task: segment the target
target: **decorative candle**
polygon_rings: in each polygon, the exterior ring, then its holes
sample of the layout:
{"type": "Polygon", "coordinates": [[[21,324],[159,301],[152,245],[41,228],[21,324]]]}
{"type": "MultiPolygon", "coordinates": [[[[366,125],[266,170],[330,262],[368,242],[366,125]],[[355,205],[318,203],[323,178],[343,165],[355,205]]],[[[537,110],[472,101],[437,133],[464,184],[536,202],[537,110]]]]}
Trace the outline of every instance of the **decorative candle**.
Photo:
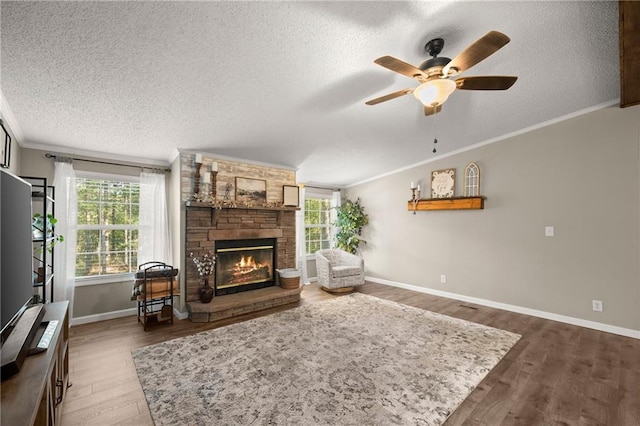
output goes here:
{"type": "Polygon", "coordinates": [[[420,186],[418,183],[417,187],[417,191],[420,192],[420,186]]]}
{"type": "Polygon", "coordinates": [[[415,188],[414,183],[412,180],[410,184],[410,189],[414,189],[415,188]]]}
{"type": "Polygon", "coordinates": [[[205,172],[204,175],[204,182],[207,183],[210,181],[210,172],[205,172]]]}
{"type": "Polygon", "coordinates": [[[213,162],[211,165],[211,171],[213,172],[217,172],[218,170],[218,164],[217,162],[213,162]]]}
{"type": "Polygon", "coordinates": [[[202,154],[196,154],[195,157],[195,163],[202,164],[202,154]]]}

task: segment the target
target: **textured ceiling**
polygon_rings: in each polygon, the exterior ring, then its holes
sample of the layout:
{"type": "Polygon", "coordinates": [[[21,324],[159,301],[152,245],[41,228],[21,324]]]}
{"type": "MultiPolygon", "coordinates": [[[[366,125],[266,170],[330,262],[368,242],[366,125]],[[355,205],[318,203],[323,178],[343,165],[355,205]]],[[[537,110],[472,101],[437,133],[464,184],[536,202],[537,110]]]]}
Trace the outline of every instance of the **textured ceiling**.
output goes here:
{"type": "Polygon", "coordinates": [[[432,141],[437,132],[439,155],[499,137],[619,98],[619,80],[617,2],[550,1],[536,2],[56,2],[1,1],[1,90],[21,132],[24,146],[75,154],[95,153],[108,158],[137,158],[158,163],[171,161],[179,148],[295,167],[300,182],[344,186],[434,157],[432,141]],[[375,65],[373,59],[388,54],[417,66],[427,58],[423,46],[430,38],[443,37],[446,43],[441,56],[453,57],[489,30],[499,30],[512,38],[509,44],[462,75],[518,75],[516,85],[504,92],[456,91],[436,117],[424,117],[419,102],[411,95],[368,107],[364,101],[401,89],[416,87],[418,82],[375,65]]]}

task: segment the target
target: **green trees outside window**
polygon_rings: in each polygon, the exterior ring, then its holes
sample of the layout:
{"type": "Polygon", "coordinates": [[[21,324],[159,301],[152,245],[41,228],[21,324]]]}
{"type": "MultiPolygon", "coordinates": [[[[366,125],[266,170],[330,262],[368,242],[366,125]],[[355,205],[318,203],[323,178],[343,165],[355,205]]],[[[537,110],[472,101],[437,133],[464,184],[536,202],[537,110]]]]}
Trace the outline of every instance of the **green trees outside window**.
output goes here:
{"type": "Polygon", "coordinates": [[[78,214],[76,277],[86,277],[136,272],[137,267],[138,221],[140,192],[138,183],[96,178],[82,178],[77,178],[78,214]]]}
{"type": "Polygon", "coordinates": [[[330,199],[320,198],[305,198],[305,240],[306,254],[313,255],[317,250],[330,248],[331,234],[331,221],[330,217],[331,205],[330,199]]]}

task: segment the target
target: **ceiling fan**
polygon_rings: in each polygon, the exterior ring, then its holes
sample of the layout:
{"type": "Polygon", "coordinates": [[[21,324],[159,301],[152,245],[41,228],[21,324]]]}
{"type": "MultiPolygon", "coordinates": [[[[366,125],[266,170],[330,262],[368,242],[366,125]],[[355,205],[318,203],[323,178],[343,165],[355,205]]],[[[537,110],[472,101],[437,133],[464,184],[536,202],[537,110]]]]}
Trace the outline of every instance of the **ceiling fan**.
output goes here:
{"type": "Polygon", "coordinates": [[[378,58],[373,62],[393,71],[418,80],[421,84],[416,88],[407,88],[366,102],[367,105],[374,105],[412,93],[424,106],[424,115],[430,115],[440,112],[443,104],[454,90],[505,90],[511,87],[518,78],[514,76],[483,76],[461,77],[454,80],[449,78],[465,71],[490,56],[509,42],[509,37],[497,31],[490,31],[468,47],[452,60],[445,57],[438,57],[444,45],[444,40],[440,38],[430,40],[425,46],[425,51],[432,57],[416,67],[390,56],[385,56],[378,58]]]}

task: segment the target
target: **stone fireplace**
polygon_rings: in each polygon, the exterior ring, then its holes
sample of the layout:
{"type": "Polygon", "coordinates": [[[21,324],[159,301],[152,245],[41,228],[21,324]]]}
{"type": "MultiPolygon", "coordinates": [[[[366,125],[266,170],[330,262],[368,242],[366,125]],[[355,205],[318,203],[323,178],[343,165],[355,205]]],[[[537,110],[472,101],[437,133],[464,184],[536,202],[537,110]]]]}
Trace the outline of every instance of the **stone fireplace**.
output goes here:
{"type": "Polygon", "coordinates": [[[185,206],[185,245],[183,270],[181,274],[184,281],[184,300],[191,319],[195,322],[209,322],[285,304],[299,302],[301,289],[290,290],[280,287],[276,269],[296,268],[295,207],[284,207],[284,186],[296,185],[295,169],[247,163],[203,153],[198,157],[201,162],[196,166],[194,153],[181,153],[181,198],[185,206]],[[213,286],[219,286],[211,303],[201,303],[199,299],[199,289],[204,283],[190,257],[191,253],[198,258],[209,252],[217,254],[216,268],[220,275],[213,275],[208,282],[213,286]],[[249,201],[236,198],[239,179],[245,180],[264,181],[266,199],[249,201]],[[195,195],[197,191],[207,193],[209,202],[199,202],[203,198],[195,195]],[[263,246],[272,246],[271,254],[267,254],[263,246]],[[255,241],[257,248],[249,248],[255,241]],[[221,268],[227,269],[225,273],[220,272],[221,268]]]}
{"type": "Polygon", "coordinates": [[[186,300],[191,319],[195,322],[209,322],[280,305],[299,301],[301,289],[289,290],[279,287],[276,269],[294,268],[296,264],[295,217],[295,208],[289,207],[269,208],[265,207],[245,208],[216,208],[200,203],[188,202],[186,209],[186,300]],[[215,280],[216,294],[210,303],[204,304],[199,301],[198,290],[203,283],[189,257],[190,252],[199,257],[210,251],[217,256],[215,280]]]}

